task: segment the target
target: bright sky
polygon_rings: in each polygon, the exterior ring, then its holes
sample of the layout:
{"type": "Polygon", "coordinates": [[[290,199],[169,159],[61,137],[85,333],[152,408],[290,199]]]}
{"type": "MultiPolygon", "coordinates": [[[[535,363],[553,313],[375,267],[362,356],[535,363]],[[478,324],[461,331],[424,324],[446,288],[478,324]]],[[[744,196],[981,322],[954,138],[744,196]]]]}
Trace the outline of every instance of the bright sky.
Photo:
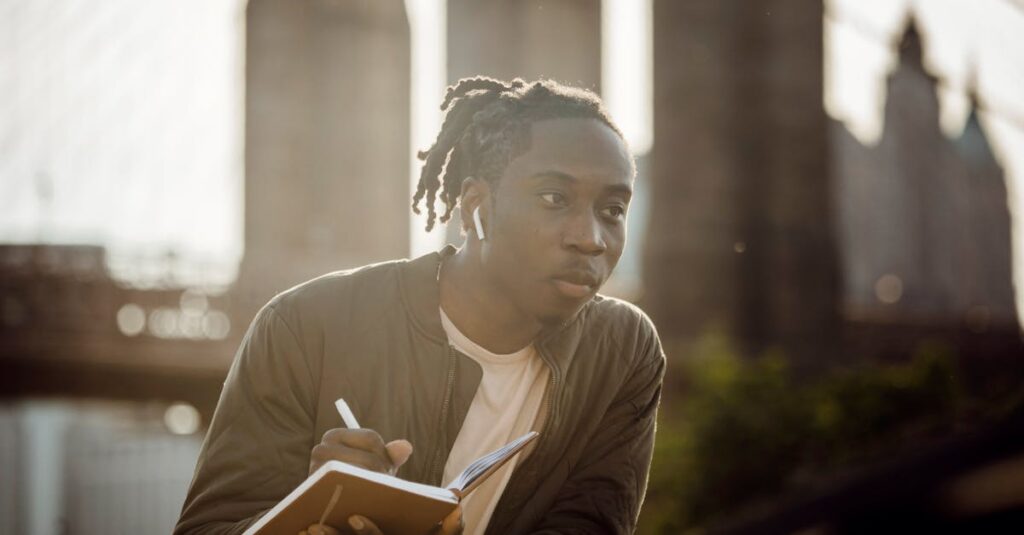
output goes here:
{"type": "MultiPolygon", "coordinates": [[[[172,270],[183,281],[227,282],[233,279],[242,251],[244,0],[152,0],[142,4],[129,0],[35,0],[31,2],[0,2],[0,189],[0,242],[97,243],[109,247],[113,269],[123,277],[145,279],[157,277],[168,267],[164,252],[174,250],[178,259],[172,270]]],[[[927,60],[955,89],[963,85],[970,63],[976,62],[981,93],[991,106],[1017,115],[1016,122],[992,113],[981,117],[1008,173],[1012,207],[1024,205],[1024,104],[1019,98],[1024,82],[1024,0],[826,0],[826,108],[865,142],[879,137],[885,77],[895,57],[883,40],[898,37],[908,5],[918,9],[926,39],[927,60]]],[[[635,149],[643,153],[651,144],[650,0],[603,0],[604,32],[602,85],[607,103],[635,149]]],[[[413,42],[412,148],[428,147],[442,119],[437,108],[445,85],[445,0],[406,0],[413,42]]],[[[966,110],[961,90],[942,92],[943,125],[951,135],[961,129],[966,110]]],[[[410,221],[414,254],[435,248],[442,233],[424,234],[422,218],[410,221]]],[[[1018,287],[1024,288],[1024,221],[1016,218],[1015,259],[1018,287]]],[[[418,174],[416,162],[410,160],[410,185],[418,174]]]]}
{"type": "Polygon", "coordinates": [[[0,242],[89,243],[107,246],[112,267],[119,275],[136,280],[154,280],[170,267],[178,277],[193,282],[224,282],[233,278],[242,250],[243,1],[239,0],[154,0],[140,3],[135,0],[36,0],[0,2],[0,237],[0,242]],[[168,267],[167,250],[176,250],[178,260],[168,267]]]}
{"type": "MultiPolygon", "coordinates": [[[[413,152],[430,147],[444,118],[438,104],[443,100],[446,82],[446,0],[404,0],[410,24],[411,60],[412,68],[411,109],[411,137],[413,152]]],[[[443,245],[444,233],[443,223],[428,234],[425,230],[425,216],[416,216],[410,212],[410,256],[418,256],[438,249],[443,245]]],[[[413,157],[410,161],[410,192],[415,192],[421,162],[413,157]]]]}

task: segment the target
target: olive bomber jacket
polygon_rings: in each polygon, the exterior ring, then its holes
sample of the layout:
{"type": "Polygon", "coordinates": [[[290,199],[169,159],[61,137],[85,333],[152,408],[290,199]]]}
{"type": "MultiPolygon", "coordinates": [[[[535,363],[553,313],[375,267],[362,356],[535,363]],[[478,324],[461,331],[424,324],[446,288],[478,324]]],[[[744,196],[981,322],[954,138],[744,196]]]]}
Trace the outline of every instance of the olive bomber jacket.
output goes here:
{"type": "MultiPolygon", "coordinates": [[[[451,246],[438,253],[325,275],[278,295],[260,311],[244,338],[230,370],[201,452],[175,534],[234,534],[241,533],[307,477],[311,451],[328,429],[342,426],[333,401],[344,397],[364,426],[375,430],[387,441],[405,437],[414,445],[414,453],[397,474],[404,479],[440,486],[446,460],[481,379],[480,366],[448,345],[440,319],[437,274],[442,257],[455,253],[451,246]]],[[[666,358],[652,323],[638,308],[618,300],[596,295],[570,322],[540,334],[535,346],[552,373],[545,400],[541,435],[519,462],[488,525],[487,533],[631,533],[645,493],[666,358]]]]}

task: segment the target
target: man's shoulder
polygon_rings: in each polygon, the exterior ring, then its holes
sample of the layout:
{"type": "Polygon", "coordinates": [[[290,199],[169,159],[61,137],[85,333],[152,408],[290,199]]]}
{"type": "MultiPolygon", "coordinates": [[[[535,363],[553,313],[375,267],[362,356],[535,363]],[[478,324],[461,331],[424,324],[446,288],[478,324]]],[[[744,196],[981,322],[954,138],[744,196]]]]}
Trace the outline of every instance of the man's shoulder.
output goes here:
{"type": "Polygon", "coordinates": [[[387,261],[354,268],[326,273],[281,292],[270,300],[267,307],[273,309],[279,314],[291,317],[298,315],[336,315],[355,305],[362,307],[370,306],[374,304],[389,305],[395,300],[400,298],[398,280],[401,270],[409,261],[405,259],[387,261]]]}
{"type": "Polygon", "coordinates": [[[650,362],[664,359],[657,330],[649,316],[640,308],[634,304],[618,298],[598,294],[588,304],[582,316],[582,337],[595,342],[600,341],[599,345],[610,348],[617,348],[612,352],[618,355],[624,354],[633,354],[639,359],[634,365],[641,365],[642,360],[650,362]]]}
{"type": "Polygon", "coordinates": [[[590,307],[591,327],[586,328],[592,336],[605,339],[605,347],[613,348],[611,358],[618,362],[630,362],[628,366],[644,377],[649,377],[652,381],[659,382],[667,363],[667,359],[655,325],[648,315],[637,305],[624,300],[599,294],[592,300],[590,307]]]}
{"type": "Polygon", "coordinates": [[[614,297],[598,294],[592,299],[587,308],[587,312],[584,318],[584,329],[589,330],[599,329],[604,330],[611,329],[617,331],[637,331],[645,337],[657,337],[657,331],[650,317],[638,306],[625,300],[614,297]]]}

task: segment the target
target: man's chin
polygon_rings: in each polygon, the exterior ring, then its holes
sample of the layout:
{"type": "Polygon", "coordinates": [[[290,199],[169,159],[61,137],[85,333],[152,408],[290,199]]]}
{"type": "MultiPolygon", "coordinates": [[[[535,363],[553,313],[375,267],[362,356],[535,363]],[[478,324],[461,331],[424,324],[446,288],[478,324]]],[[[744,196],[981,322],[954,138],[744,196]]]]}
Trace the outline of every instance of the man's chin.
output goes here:
{"type": "Polygon", "coordinates": [[[546,310],[537,316],[538,320],[545,329],[556,328],[572,321],[579,313],[589,299],[581,302],[573,306],[563,306],[546,310]]]}

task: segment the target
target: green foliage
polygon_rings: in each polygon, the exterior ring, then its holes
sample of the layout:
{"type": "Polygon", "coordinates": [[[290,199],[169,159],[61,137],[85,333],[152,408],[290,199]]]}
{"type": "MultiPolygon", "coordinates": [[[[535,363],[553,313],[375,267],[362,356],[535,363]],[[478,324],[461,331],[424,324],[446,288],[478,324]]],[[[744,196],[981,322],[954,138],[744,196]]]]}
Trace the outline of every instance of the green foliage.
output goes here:
{"type": "Polygon", "coordinates": [[[757,359],[741,359],[724,336],[708,335],[699,342],[693,357],[675,364],[674,374],[685,380],[685,396],[662,404],[650,482],[638,533],[679,533],[706,523],[753,500],[768,497],[816,474],[831,472],[898,447],[910,439],[952,426],[962,396],[951,356],[934,349],[923,350],[910,363],[895,365],[869,365],[839,371],[814,380],[795,381],[783,355],[769,354],[757,359]]]}

